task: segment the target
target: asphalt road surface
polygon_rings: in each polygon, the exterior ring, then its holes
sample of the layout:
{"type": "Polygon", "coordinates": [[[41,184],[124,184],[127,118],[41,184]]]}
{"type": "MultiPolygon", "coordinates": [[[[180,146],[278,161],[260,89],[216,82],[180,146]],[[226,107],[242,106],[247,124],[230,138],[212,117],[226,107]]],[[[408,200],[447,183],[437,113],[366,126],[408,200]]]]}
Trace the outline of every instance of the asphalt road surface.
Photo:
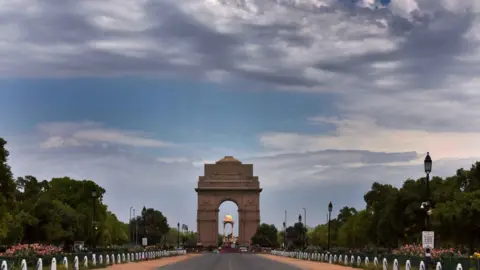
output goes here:
{"type": "Polygon", "coordinates": [[[159,270],[301,270],[299,268],[260,257],[253,254],[230,253],[216,254],[209,253],[170,265],[160,267],[159,270]]]}

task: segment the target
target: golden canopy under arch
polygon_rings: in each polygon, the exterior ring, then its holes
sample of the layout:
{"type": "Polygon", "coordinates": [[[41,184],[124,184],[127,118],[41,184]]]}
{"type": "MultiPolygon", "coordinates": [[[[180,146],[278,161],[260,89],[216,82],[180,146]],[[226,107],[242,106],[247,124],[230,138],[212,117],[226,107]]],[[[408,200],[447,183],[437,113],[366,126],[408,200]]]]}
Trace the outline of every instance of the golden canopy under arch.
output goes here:
{"type": "Polygon", "coordinates": [[[226,215],[225,216],[225,217],[223,221],[223,223],[232,223],[233,225],[234,221],[232,215],[228,214],[226,215]]]}

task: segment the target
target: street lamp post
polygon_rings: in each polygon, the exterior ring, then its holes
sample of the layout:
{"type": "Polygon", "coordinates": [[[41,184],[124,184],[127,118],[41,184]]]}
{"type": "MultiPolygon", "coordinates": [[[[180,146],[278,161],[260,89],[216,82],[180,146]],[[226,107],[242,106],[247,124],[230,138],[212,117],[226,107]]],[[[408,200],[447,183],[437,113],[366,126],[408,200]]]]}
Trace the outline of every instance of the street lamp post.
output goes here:
{"type": "Polygon", "coordinates": [[[134,237],[134,244],[137,245],[138,237],[138,220],[136,215],[136,211],[134,207],[133,210],[133,215],[135,219],[134,237]]]}
{"type": "Polygon", "coordinates": [[[96,248],[96,233],[97,229],[95,220],[96,216],[96,203],[97,193],[94,189],[91,194],[92,195],[93,209],[92,226],[93,231],[93,235],[92,244],[93,248],[96,248]]]}
{"type": "Polygon", "coordinates": [[[298,221],[298,223],[300,223],[302,231],[301,229],[300,234],[300,240],[302,244],[302,248],[303,250],[304,238],[304,234],[303,229],[302,218],[301,214],[299,214],[298,221]]]}
{"type": "Polygon", "coordinates": [[[432,160],[428,152],[427,151],[427,156],[425,157],[424,164],[424,168],[426,175],[426,183],[425,181],[426,187],[426,200],[423,206],[425,208],[426,214],[426,223],[425,221],[426,226],[426,230],[429,231],[430,229],[430,212],[431,208],[430,195],[430,183],[429,185],[430,178],[429,176],[431,172],[432,168],[432,160]]]}
{"type": "Polygon", "coordinates": [[[304,225],[305,229],[304,236],[303,242],[304,240],[304,247],[307,247],[307,242],[306,244],[307,237],[306,232],[307,234],[307,210],[306,208],[302,208],[304,212],[304,225]]]}
{"type": "Polygon", "coordinates": [[[180,248],[180,224],[178,221],[177,226],[177,248],[180,248]]]}
{"type": "Polygon", "coordinates": [[[287,226],[286,228],[287,220],[287,210],[285,210],[285,215],[283,224],[284,228],[284,248],[286,251],[287,247],[287,226]]]}
{"type": "Polygon", "coordinates": [[[148,242],[147,231],[146,226],[147,228],[146,219],[146,210],[145,205],[142,210],[142,214],[143,224],[144,231],[142,239],[142,245],[146,246],[146,243],[144,243],[143,238],[147,239],[147,244],[148,242]]]}
{"type": "Polygon", "coordinates": [[[185,246],[186,240],[186,225],[184,224],[182,224],[182,235],[183,233],[182,238],[182,242],[183,246],[185,246]]]}
{"type": "Polygon", "coordinates": [[[134,238],[133,234],[134,230],[133,231],[132,216],[132,210],[134,209],[132,205],[129,210],[129,233],[130,241],[131,245],[133,242],[133,238],[134,238]]]}
{"type": "MultiPolygon", "coordinates": [[[[425,180],[426,188],[426,201],[422,204],[422,208],[424,208],[426,213],[425,218],[425,229],[426,231],[430,231],[430,217],[432,205],[431,206],[430,193],[430,187],[429,180],[430,182],[429,176],[431,172],[432,168],[432,160],[429,154],[429,152],[427,152],[427,156],[425,157],[424,164],[424,168],[426,175],[426,182],[425,180]]],[[[430,268],[431,260],[430,248],[427,246],[425,249],[425,268],[428,269],[430,268]]]]}
{"type": "Polygon", "coordinates": [[[331,200],[328,205],[328,243],[327,248],[328,252],[330,252],[331,238],[331,214],[333,207],[331,200]]]}

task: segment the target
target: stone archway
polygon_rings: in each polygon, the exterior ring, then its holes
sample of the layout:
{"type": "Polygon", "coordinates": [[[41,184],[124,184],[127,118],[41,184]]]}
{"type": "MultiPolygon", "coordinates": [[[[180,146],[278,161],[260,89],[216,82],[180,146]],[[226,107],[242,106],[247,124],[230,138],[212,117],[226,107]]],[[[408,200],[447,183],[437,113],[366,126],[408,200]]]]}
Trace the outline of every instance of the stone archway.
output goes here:
{"type": "Polygon", "coordinates": [[[232,156],[227,156],[213,164],[205,164],[204,169],[204,176],[199,176],[198,185],[195,189],[198,197],[197,220],[197,237],[198,243],[205,247],[212,246],[218,246],[218,214],[220,205],[226,201],[232,201],[238,206],[238,221],[239,231],[238,241],[240,245],[250,245],[252,237],[255,233],[260,224],[260,194],[262,190],[259,184],[258,177],[253,175],[253,164],[243,164],[232,156]]]}

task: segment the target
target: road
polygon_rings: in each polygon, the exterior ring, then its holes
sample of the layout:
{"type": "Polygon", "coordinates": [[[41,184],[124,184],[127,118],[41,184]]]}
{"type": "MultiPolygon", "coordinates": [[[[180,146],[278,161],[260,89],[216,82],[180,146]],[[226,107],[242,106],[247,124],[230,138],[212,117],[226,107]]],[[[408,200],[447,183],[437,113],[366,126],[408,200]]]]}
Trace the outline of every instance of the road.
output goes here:
{"type": "Polygon", "coordinates": [[[253,254],[229,253],[216,254],[209,253],[204,255],[170,265],[160,267],[159,270],[300,270],[300,268],[286,264],[284,264],[257,256],[253,254]]]}

